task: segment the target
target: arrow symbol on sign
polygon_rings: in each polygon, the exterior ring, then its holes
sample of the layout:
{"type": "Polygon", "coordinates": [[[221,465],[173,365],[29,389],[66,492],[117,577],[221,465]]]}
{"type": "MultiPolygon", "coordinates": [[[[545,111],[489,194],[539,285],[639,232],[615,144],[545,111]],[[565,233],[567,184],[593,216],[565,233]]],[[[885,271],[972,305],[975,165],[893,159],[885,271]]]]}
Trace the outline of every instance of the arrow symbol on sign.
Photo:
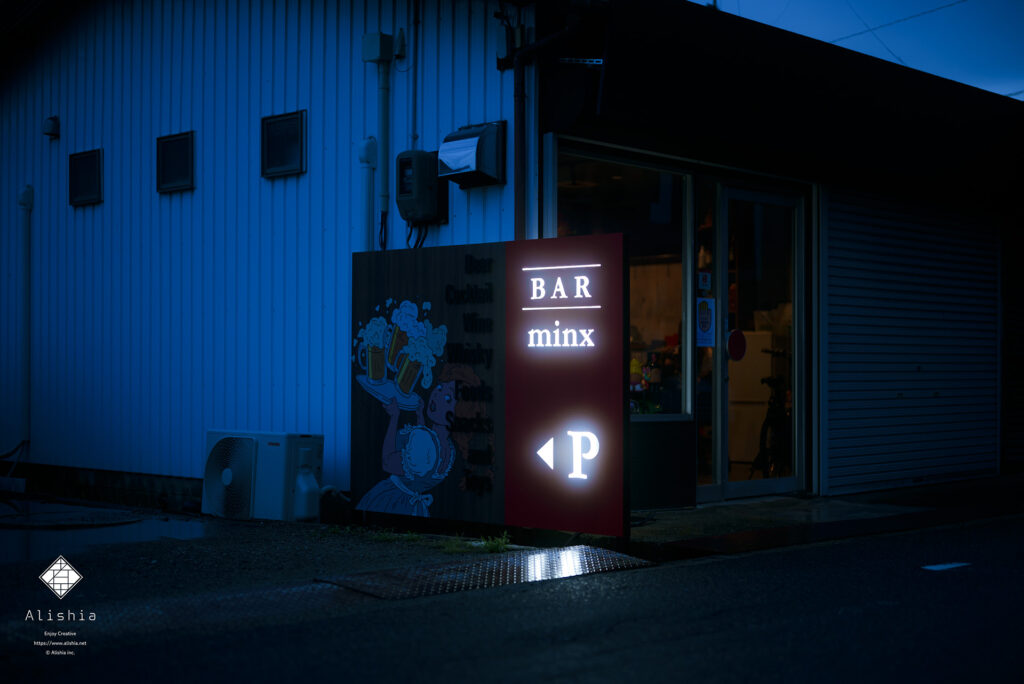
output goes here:
{"type": "Polygon", "coordinates": [[[541,459],[547,464],[550,469],[554,470],[554,437],[552,437],[536,452],[541,459]]]}

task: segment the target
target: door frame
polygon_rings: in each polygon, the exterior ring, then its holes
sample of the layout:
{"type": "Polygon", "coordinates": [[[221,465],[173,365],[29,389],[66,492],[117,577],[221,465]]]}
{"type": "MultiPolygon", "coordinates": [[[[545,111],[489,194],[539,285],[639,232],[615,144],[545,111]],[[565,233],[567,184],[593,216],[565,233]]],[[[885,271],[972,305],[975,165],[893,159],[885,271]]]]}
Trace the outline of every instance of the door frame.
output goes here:
{"type": "Polygon", "coordinates": [[[762,496],[795,492],[803,489],[807,471],[805,432],[809,403],[807,376],[809,371],[806,336],[808,311],[804,284],[807,276],[805,196],[797,193],[746,188],[720,182],[716,186],[715,260],[714,289],[720,304],[717,308],[714,361],[715,371],[712,393],[713,417],[713,467],[718,477],[716,484],[698,485],[697,499],[699,503],[746,497],[762,496]],[[724,345],[728,337],[728,250],[729,246],[728,205],[732,199],[787,207],[793,210],[793,328],[792,332],[793,444],[793,475],[776,479],[729,482],[728,431],[728,393],[724,390],[728,381],[728,359],[724,345]]]}

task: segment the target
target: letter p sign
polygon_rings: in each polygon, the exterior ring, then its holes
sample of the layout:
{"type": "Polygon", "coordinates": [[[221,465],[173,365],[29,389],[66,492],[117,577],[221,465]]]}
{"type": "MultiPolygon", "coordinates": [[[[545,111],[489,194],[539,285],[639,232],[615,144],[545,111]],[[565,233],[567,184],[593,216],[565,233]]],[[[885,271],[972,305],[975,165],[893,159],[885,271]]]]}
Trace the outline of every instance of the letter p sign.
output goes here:
{"type": "Polygon", "coordinates": [[[572,441],[572,458],[573,468],[568,477],[572,479],[587,479],[587,475],[582,472],[582,463],[583,459],[590,460],[594,459],[598,454],[599,450],[599,441],[597,437],[594,433],[581,431],[566,431],[572,441]],[[588,443],[584,452],[584,441],[588,443]]]}

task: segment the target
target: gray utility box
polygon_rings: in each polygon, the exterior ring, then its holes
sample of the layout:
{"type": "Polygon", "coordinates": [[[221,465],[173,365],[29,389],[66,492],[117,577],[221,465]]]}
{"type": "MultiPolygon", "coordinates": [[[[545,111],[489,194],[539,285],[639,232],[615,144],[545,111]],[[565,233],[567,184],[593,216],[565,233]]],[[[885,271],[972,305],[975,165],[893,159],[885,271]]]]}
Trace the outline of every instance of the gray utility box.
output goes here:
{"type": "Polygon", "coordinates": [[[438,151],[438,174],[440,178],[454,181],[463,189],[505,183],[506,121],[499,121],[491,123],[463,127],[445,137],[438,151]]]}
{"type": "Polygon", "coordinates": [[[396,203],[403,220],[415,225],[448,223],[448,184],[440,181],[438,177],[438,152],[415,150],[406,150],[396,156],[396,203]]]}

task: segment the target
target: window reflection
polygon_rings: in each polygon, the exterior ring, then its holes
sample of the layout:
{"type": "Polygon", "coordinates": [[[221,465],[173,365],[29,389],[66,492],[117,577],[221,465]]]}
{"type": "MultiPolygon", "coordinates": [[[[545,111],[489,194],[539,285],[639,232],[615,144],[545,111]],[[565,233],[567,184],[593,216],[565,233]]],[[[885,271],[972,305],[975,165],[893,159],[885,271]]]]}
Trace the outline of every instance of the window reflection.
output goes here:
{"type": "Polygon", "coordinates": [[[660,171],[571,155],[561,155],[559,161],[558,198],[558,236],[620,233],[624,235],[629,261],[630,288],[629,305],[629,405],[631,414],[680,414],[683,410],[684,366],[682,318],[683,306],[683,185],[681,176],[660,171]]]}

